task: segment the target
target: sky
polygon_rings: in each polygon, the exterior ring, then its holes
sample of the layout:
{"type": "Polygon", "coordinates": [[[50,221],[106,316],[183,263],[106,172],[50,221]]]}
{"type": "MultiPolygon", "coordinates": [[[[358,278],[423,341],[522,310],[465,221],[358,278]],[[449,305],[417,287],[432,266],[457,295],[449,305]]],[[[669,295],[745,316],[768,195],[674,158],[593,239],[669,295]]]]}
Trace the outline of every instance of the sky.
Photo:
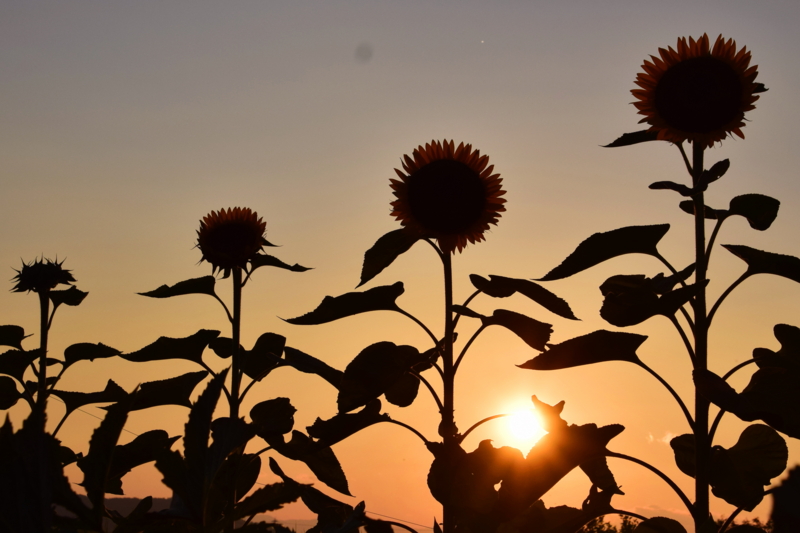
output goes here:
{"type": "MultiPolygon", "coordinates": [[[[731,170],[706,195],[709,206],[724,208],[734,195],[759,192],[782,200],[780,215],[768,232],[755,232],[741,219],[727,222],[718,241],[798,256],[799,195],[795,184],[800,155],[793,140],[800,117],[799,6],[796,2],[474,1],[211,1],[68,2],[3,0],[0,5],[0,266],[10,281],[21,262],[40,256],[63,259],[89,297],[80,307],[59,310],[50,337],[55,354],[75,342],[101,342],[127,352],[140,348],[161,336],[185,337],[202,328],[226,329],[225,315],[212,299],[198,295],[157,301],[135,294],[211,272],[194,246],[200,218],[215,208],[250,206],[267,221],[267,236],[281,260],[315,268],[303,274],[263,268],[245,291],[243,337],[246,348],[265,330],[286,335],[289,344],[342,369],[365,346],[383,340],[425,348],[426,337],[408,320],[393,313],[363,315],[320,326],[294,326],[281,321],[312,310],[325,297],[355,290],[364,250],[399,225],[389,215],[390,181],[402,155],[433,139],[464,140],[489,156],[507,191],[508,209],[482,242],[454,258],[456,301],[472,293],[468,274],[541,278],[590,234],[630,225],[671,223],[660,250],[677,266],[691,263],[691,219],[677,208],[678,199],[672,192],[647,190],[652,181],[687,179],[677,148],[662,142],[617,149],[601,148],[623,133],[640,129],[630,92],[642,61],[681,36],[724,35],[749,48],[768,91],[747,116],[746,140],[727,140],[707,153],[708,162],[731,158],[731,170]]],[[[536,372],[515,367],[537,354],[510,333],[490,330],[476,342],[457,381],[457,419],[462,430],[485,416],[529,406],[531,394],[551,404],[566,400],[565,419],[572,423],[623,424],[627,428],[609,447],[651,461],[691,493],[691,481],[675,468],[668,440],[687,431],[679,409],[649,375],[629,364],[610,363],[554,372],[536,372]]],[[[377,425],[333,447],[350,481],[353,504],[365,499],[369,511],[427,525],[442,512],[424,485],[431,458],[414,435],[396,426],[377,425]]],[[[771,329],[777,323],[800,325],[800,287],[788,280],[759,275],[741,285],[718,314],[711,335],[711,368],[721,373],[750,357],[754,347],[778,348],[771,329]]],[[[567,300],[581,322],[568,322],[523,299],[475,301],[482,313],[502,306],[554,324],[553,343],[610,326],[599,317],[601,283],[612,274],[657,274],[662,267],[652,258],[620,258],[547,287],[567,300]]],[[[441,328],[441,268],[428,247],[416,246],[365,287],[405,282],[401,305],[435,328],[441,328]]],[[[250,402],[288,395],[297,409],[297,429],[335,414],[335,391],[319,378],[281,369],[256,386],[250,402]]],[[[110,377],[129,390],[141,382],[171,377],[194,369],[178,362],[136,364],[106,360],[78,364],[64,376],[63,389],[98,391],[110,377]]],[[[660,480],[633,464],[610,462],[625,495],[614,499],[615,506],[644,514],[688,518],[680,502],[660,480]]],[[[650,336],[638,353],[691,402],[690,364],[668,320],[656,318],[629,330],[650,336]]],[[[35,334],[38,310],[35,296],[0,291],[0,324],[18,324],[35,334]]],[[[164,407],[132,415],[125,438],[160,426],[179,435],[188,410],[164,407]]],[[[712,260],[709,291],[714,298],[743,271],[743,263],[720,248],[712,260]]],[[[544,497],[546,505],[580,505],[590,486],[584,475],[576,471],[544,497]]],[[[124,479],[127,496],[169,496],[153,466],[140,467],[124,479]]],[[[413,407],[388,411],[434,437],[437,413],[433,402],[422,394],[413,407]]],[[[98,420],[76,412],[60,434],[66,444],[83,450],[98,420]]],[[[509,444],[509,432],[498,422],[485,425],[464,443],[471,450],[483,439],[509,444]]],[[[727,415],[720,428],[719,443],[729,448],[746,425],[727,415]]],[[[297,480],[314,481],[304,465],[277,458],[297,480]]],[[[275,513],[280,518],[309,518],[301,503],[275,513]]],[[[800,445],[790,441],[790,464],[800,463],[800,445]]],[[[750,374],[742,370],[731,382],[741,390],[750,374]]],[[[719,499],[711,508],[718,517],[731,511],[719,499]]],[[[230,296],[228,281],[218,283],[220,295],[230,296]]],[[[11,419],[20,422],[26,410],[14,408],[11,419]]],[[[278,481],[266,468],[259,482],[278,481]]],[[[80,482],[80,471],[70,466],[71,480],[80,482]]],[[[769,514],[766,502],[754,514],[769,514]]]]}

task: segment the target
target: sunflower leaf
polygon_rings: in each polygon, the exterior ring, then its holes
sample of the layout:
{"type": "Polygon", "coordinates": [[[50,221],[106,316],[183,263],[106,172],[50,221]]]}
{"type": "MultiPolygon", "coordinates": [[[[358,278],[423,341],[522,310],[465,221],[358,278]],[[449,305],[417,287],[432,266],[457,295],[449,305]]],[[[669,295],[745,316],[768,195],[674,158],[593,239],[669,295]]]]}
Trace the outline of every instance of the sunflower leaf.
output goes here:
{"type": "Polygon", "coordinates": [[[655,182],[649,185],[650,190],[672,190],[686,197],[690,196],[695,193],[692,189],[685,185],[676,183],[671,181],[658,181],[660,182],[655,182]]]}
{"type": "Polygon", "coordinates": [[[709,169],[703,171],[701,177],[700,184],[702,189],[705,190],[706,186],[722,177],[728,170],[730,166],[730,162],[729,159],[725,159],[716,163],[709,169]]]}
{"type": "Polygon", "coordinates": [[[800,283],[800,261],[797,257],[762,251],[743,245],[721,245],[726,249],[744,261],[749,266],[745,274],[749,276],[757,274],[771,274],[783,277],[800,283]]]}
{"type": "Polygon", "coordinates": [[[184,374],[173,378],[148,382],[141,384],[135,398],[131,411],[146,409],[151,407],[167,405],[175,405],[187,407],[192,407],[190,397],[196,385],[209,374],[206,370],[184,374]]]}
{"type": "Polygon", "coordinates": [[[313,425],[307,427],[308,434],[329,446],[336,444],[359,431],[379,422],[390,421],[390,416],[385,413],[380,413],[381,403],[379,399],[374,399],[367,403],[360,411],[353,413],[340,413],[328,420],[317,418],[313,425]]]}
{"type": "Polygon", "coordinates": [[[331,448],[322,442],[316,442],[301,432],[294,430],[288,443],[282,437],[268,441],[271,446],[279,453],[291,459],[304,462],[317,477],[321,481],[330,487],[346,495],[350,495],[348,482],[339,462],[331,448]]]}
{"type": "Polygon", "coordinates": [[[609,144],[602,147],[618,147],[627,146],[644,142],[653,141],[658,140],[656,131],[643,130],[624,134],[609,144]]]}
{"type": "Polygon", "coordinates": [[[112,403],[122,401],[128,397],[128,393],[112,380],[109,379],[104,390],[90,393],[66,391],[55,389],[50,392],[63,401],[66,407],[67,414],[85,405],[101,403],[112,403]]]}
{"type": "Polygon", "coordinates": [[[202,329],[187,338],[177,338],[161,337],[151,344],[137,351],[120,355],[123,359],[134,362],[145,362],[172,359],[184,359],[202,365],[202,355],[207,346],[219,336],[219,331],[202,329]]]}
{"type": "Polygon", "coordinates": [[[365,254],[360,279],[359,287],[371,280],[391,264],[399,256],[407,251],[419,240],[419,236],[415,236],[410,232],[401,228],[387,233],[378,239],[372,247],[365,254]]]}
{"type": "Polygon", "coordinates": [[[249,274],[250,274],[258,268],[265,266],[271,266],[295,272],[304,272],[312,269],[298,264],[290,265],[273,256],[265,254],[257,254],[250,262],[251,268],[249,274]]]}
{"type": "Polygon", "coordinates": [[[7,346],[15,348],[18,350],[22,350],[21,341],[27,337],[22,327],[14,325],[2,325],[0,328],[0,346],[7,346]]]}
{"type": "Polygon", "coordinates": [[[94,359],[105,358],[121,355],[120,351],[100,343],[95,344],[87,343],[77,343],[66,348],[64,352],[64,363],[67,367],[79,361],[86,360],[93,361],[94,359]]]}
{"type": "Polygon", "coordinates": [[[39,349],[29,351],[9,350],[0,355],[0,374],[4,374],[13,377],[22,383],[24,374],[30,364],[39,357],[39,349]]]}
{"type": "Polygon", "coordinates": [[[74,286],[72,286],[68,289],[64,290],[54,290],[49,292],[49,297],[55,308],[63,304],[70,306],[78,306],[85,298],[89,293],[81,291],[74,286]]]}
{"type": "Polygon", "coordinates": [[[622,255],[637,253],[654,256],[659,255],[656,246],[670,228],[669,224],[646,226],[630,226],[602,233],[596,233],[585,240],[559,265],[537,281],[551,281],[565,278],[580,272],[605,261],[622,255]]]}
{"type": "Polygon", "coordinates": [[[294,424],[294,415],[297,411],[288,398],[280,397],[269,400],[263,401],[255,405],[250,411],[250,417],[258,435],[267,440],[265,436],[280,435],[286,434],[292,431],[294,424]]]}
{"type": "Polygon", "coordinates": [[[281,356],[284,350],[286,338],[280,335],[273,333],[264,333],[257,340],[252,350],[243,351],[242,366],[243,372],[249,377],[258,381],[262,379],[274,369],[282,364],[281,356]]]}
{"type": "Polygon", "coordinates": [[[162,450],[168,450],[179,437],[169,437],[165,430],[152,430],[141,434],[128,444],[116,446],[109,468],[109,472],[106,482],[106,492],[112,494],[123,495],[122,486],[122,477],[136,467],[156,460],[162,450]]]}
{"type": "Polygon", "coordinates": [[[140,295],[153,298],[167,298],[181,295],[194,294],[203,294],[216,297],[215,288],[216,277],[208,275],[203,277],[190,279],[179,282],[171,286],[166,285],[162,285],[156,289],[148,292],[138,293],[140,295]]]}
{"type": "Polygon", "coordinates": [[[382,310],[400,311],[395,301],[404,291],[403,282],[398,282],[390,286],[378,286],[363,292],[352,292],[336,297],[326,296],[316,309],[304,315],[286,320],[286,322],[297,325],[316,325],[331,322],[346,317],[366,312],[382,310]]]}
{"type": "Polygon", "coordinates": [[[492,325],[498,325],[506,328],[513,332],[532,348],[541,351],[545,351],[545,345],[549,340],[552,333],[552,325],[544,323],[519,313],[502,309],[498,309],[489,317],[482,318],[482,322],[485,327],[492,325]]]}
{"type": "Polygon", "coordinates": [[[732,215],[739,215],[745,217],[752,228],[761,231],[768,229],[777,216],[780,204],[779,200],[760,194],[745,194],[733,198],[730,203],[729,212],[732,215]]]}
{"type": "Polygon", "coordinates": [[[17,390],[16,382],[11,378],[7,376],[0,376],[0,410],[7,410],[14,406],[21,397],[21,393],[17,390]]]}
{"type": "Polygon", "coordinates": [[[388,402],[399,407],[407,407],[411,405],[416,398],[419,390],[420,383],[420,379],[416,376],[410,373],[404,373],[401,378],[385,391],[384,396],[388,402]]]}
{"type": "Polygon", "coordinates": [[[342,380],[343,372],[332,367],[320,360],[299,350],[287,346],[284,350],[284,363],[303,373],[315,374],[321,377],[336,388],[339,389],[342,380]]]}
{"type": "MultiPolygon", "coordinates": [[[[704,218],[712,220],[725,219],[729,214],[729,212],[725,210],[717,209],[712,208],[706,205],[704,208],[704,218]]],[[[690,215],[694,215],[694,202],[691,200],[685,200],[679,203],[680,209],[690,215]]]]}
{"type": "Polygon", "coordinates": [[[474,287],[487,295],[496,298],[504,298],[518,293],[537,303],[549,311],[562,317],[573,320],[578,320],[573,313],[568,303],[564,300],[538,284],[526,279],[519,279],[490,275],[488,280],[478,275],[472,274],[470,279],[474,287]]]}
{"type": "Polygon", "coordinates": [[[535,370],[554,370],[574,367],[608,361],[626,361],[638,364],[640,361],[636,353],[637,348],[648,338],[646,336],[623,332],[614,332],[603,330],[599,330],[586,335],[567,340],[559,344],[550,346],[548,350],[518,367],[535,370]]]}

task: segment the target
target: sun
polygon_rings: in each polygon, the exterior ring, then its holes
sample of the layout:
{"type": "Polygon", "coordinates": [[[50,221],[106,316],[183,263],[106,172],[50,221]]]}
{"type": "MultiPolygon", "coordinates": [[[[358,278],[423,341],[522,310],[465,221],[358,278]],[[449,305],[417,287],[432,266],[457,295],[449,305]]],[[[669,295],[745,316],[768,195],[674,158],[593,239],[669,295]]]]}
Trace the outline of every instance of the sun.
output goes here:
{"type": "Polygon", "coordinates": [[[546,434],[546,431],[543,429],[539,415],[532,409],[519,409],[510,413],[505,419],[505,431],[506,435],[503,440],[508,442],[508,444],[525,452],[535,445],[538,440],[546,434]]]}

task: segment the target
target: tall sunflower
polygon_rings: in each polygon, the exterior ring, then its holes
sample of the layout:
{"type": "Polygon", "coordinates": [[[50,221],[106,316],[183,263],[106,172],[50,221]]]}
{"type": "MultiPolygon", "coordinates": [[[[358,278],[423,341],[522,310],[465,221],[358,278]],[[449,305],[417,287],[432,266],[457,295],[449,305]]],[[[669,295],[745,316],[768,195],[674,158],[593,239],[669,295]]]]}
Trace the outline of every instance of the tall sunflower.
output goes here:
{"type": "Polygon", "coordinates": [[[453,141],[433,141],[414,150],[411,157],[405,154],[402,161],[403,171],[395,169],[400,179],[392,179],[391,184],[396,200],[390,203],[393,209],[391,213],[408,230],[427,238],[435,238],[443,252],[450,253],[463,250],[467,244],[482,241],[489,224],[497,224],[501,212],[505,211],[502,184],[499,174],[493,174],[494,166],[488,164],[489,156],[483,156],[469,144],[460,143],[456,149],[453,141]]]}
{"type": "Polygon", "coordinates": [[[659,57],[653,56],[641,66],[645,72],[639,73],[635,82],[640,88],[630,91],[639,100],[633,103],[644,117],[641,121],[650,124],[649,131],[657,131],[659,139],[677,143],[685,141],[696,142],[708,147],[732,134],[743,138],[744,114],[754,108],[759,93],[766,90],[762,84],[756,82],[757,66],[750,66],[751,53],[744,47],[737,51],[736,42],[731,39],[726,40],[720,35],[712,48],[706,33],[698,39],[678,38],[677,50],[660,48],[659,57]]]}
{"type": "Polygon", "coordinates": [[[234,267],[245,268],[247,262],[254,258],[267,242],[264,237],[266,223],[251,209],[238,207],[212,211],[201,220],[197,244],[202,253],[201,261],[208,261],[212,266],[214,271],[221,270],[226,278],[234,267]]]}

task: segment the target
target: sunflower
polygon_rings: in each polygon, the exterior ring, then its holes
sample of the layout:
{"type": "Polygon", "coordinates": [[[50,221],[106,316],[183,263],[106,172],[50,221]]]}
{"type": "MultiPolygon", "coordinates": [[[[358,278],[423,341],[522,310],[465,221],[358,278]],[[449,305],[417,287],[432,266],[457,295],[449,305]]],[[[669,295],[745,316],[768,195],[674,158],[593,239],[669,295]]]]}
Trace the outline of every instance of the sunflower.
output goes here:
{"type": "Polygon", "coordinates": [[[244,268],[249,260],[254,258],[267,242],[264,238],[266,223],[253,211],[248,208],[235,207],[212,212],[201,219],[197,245],[202,253],[201,261],[206,260],[213,266],[213,271],[221,270],[226,278],[235,267],[244,268]]]}
{"type": "Polygon", "coordinates": [[[410,231],[427,238],[435,238],[443,252],[450,253],[463,250],[467,244],[482,241],[489,224],[497,224],[501,212],[505,211],[501,177],[493,172],[494,166],[488,164],[489,157],[473,149],[471,145],[460,143],[456,149],[453,140],[435,141],[413,150],[412,157],[404,155],[402,165],[405,172],[395,169],[400,179],[391,179],[391,186],[397,199],[391,202],[392,210],[391,215],[410,231]]]}
{"type": "Polygon", "coordinates": [[[650,124],[649,131],[658,132],[658,139],[678,143],[685,141],[697,142],[708,148],[732,134],[743,138],[744,114],[754,108],[759,93],[766,90],[763,85],[754,81],[758,73],[757,66],[749,66],[752,54],[744,47],[737,51],[736,42],[731,39],[726,40],[720,35],[711,49],[708,36],[704,35],[698,39],[678,38],[677,50],[660,48],[659,57],[651,56],[651,61],[644,62],[635,82],[641,88],[630,91],[639,100],[633,103],[644,117],[641,121],[650,124]]]}
{"type": "Polygon", "coordinates": [[[58,262],[43,257],[26,264],[24,261],[20,270],[16,270],[17,274],[12,280],[17,282],[11,292],[28,292],[33,291],[37,293],[46,293],[60,284],[64,284],[68,285],[76,281],[69,270],[64,269],[62,266],[64,261],[58,262]]]}

